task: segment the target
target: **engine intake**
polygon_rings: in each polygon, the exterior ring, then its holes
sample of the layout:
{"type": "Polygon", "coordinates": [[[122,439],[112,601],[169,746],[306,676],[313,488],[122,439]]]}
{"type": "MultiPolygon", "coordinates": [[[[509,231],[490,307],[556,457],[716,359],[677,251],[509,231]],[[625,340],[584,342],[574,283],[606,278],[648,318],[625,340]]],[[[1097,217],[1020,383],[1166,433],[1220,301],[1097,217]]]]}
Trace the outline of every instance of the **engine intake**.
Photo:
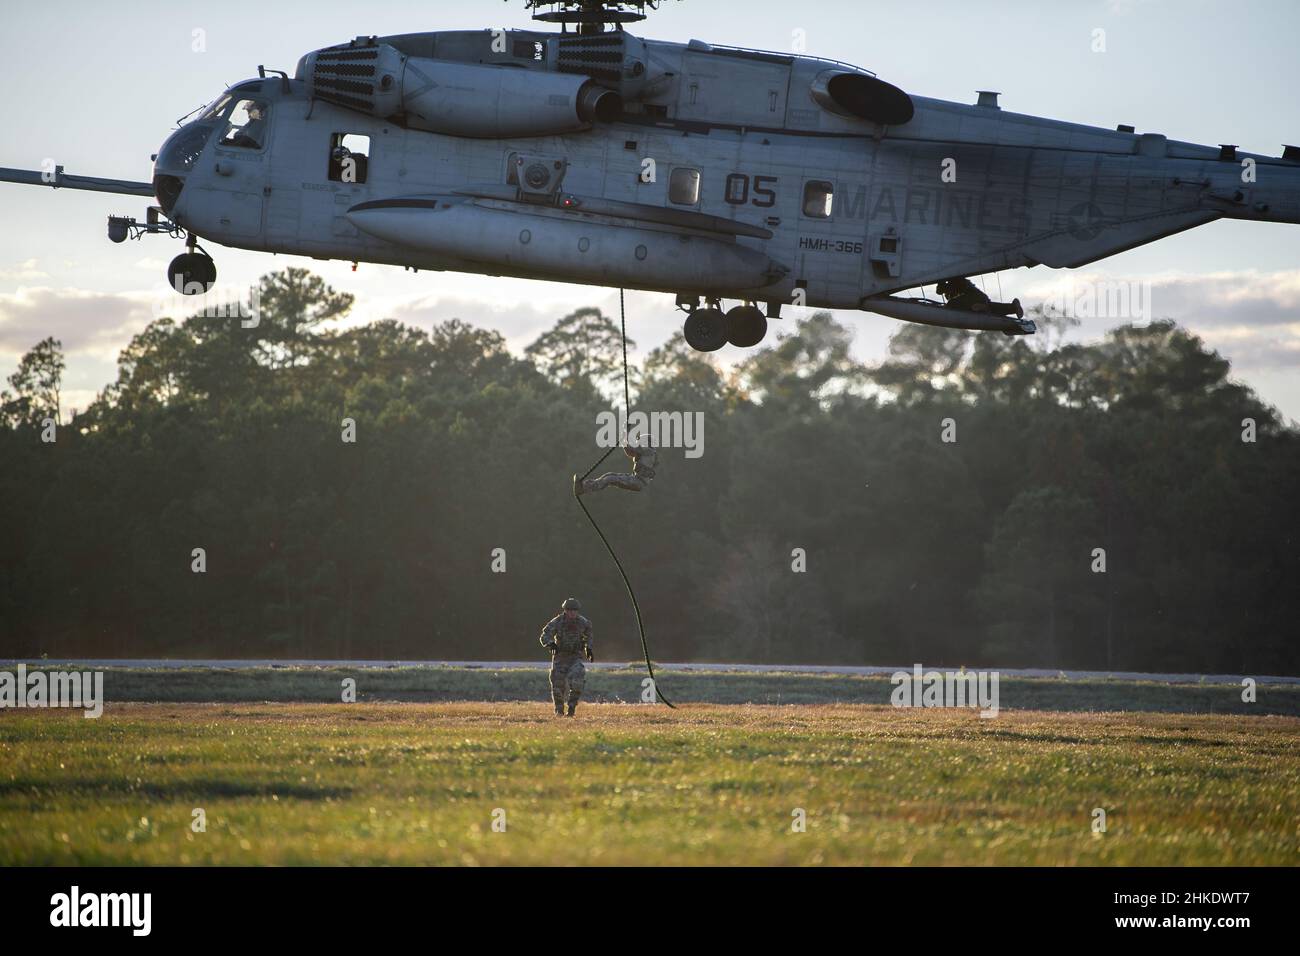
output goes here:
{"type": "Polygon", "coordinates": [[[883,125],[897,126],[905,124],[913,118],[915,110],[911,98],[902,90],[873,76],[845,71],[829,70],[817,75],[810,90],[813,100],[823,108],[838,114],[855,117],[883,125]]]}
{"type": "Polygon", "coordinates": [[[322,100],[412,128],[472,138],[496,138],[549,135],[572,132],[615,119],[623,110],[623,97],[586,76],[559,74],[511,66],[478,64],[407,56],[390,45],[361,40],[347,45],[322,49],[305,57],[303,77],[311,94],[322,100]]]}

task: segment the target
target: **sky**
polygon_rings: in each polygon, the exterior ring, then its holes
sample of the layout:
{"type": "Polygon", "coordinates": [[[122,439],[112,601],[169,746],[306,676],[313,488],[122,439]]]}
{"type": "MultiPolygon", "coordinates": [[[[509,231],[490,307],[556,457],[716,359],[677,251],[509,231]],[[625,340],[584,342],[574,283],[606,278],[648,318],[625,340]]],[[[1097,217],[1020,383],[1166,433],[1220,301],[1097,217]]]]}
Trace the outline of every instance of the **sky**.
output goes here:
{"type": "MultiPolygon", "coordinates": [[[[790,51],[798,35],[808,54],[852,62],[917,95],[974,103],[976,90],[997,90],[1007,110],[1110,128],[1122,123],[1191,143],[1236,143],[1242,150],[1280,156],[1283,142],[1300,144],[1300,99],[1295,92],[1295,38],[1300,35],[1300,4],[1292,0],[1008,0],[888,3],[859,0],[669,0],[634,32],[645,37],[790,51]],[[1105,31],[1105,52],[1094,51],[1098,29],[1105,31]]],[[[292,72],[301,54],[362,35],[531,25],[521,0],[358,3],[353,0],[191,2],[135,0],[129,5],[69,0],[55,5],[6,3],[0,67],[7,95],[0,99],[0,166],[37,169],[50,158],[69,173],[144,181],[151,177],[150,156],[184,115],[263,65],[292,72]]],[[[169,299],[163,269],[182,244],[162,236],[113,245],[104,235],[107,214],[143,216],[147,199],[0,183],[0,379],[11,373],[22,353],[48,334],[60,339],[66,352],[65,408],[84,408],[114,378],[117,354],[169,299]]],[[[1147,283],[1153,317],[1173,317],[1233,362],[1234,375],[1293,420],[1300,419],[1300,226],[1220,221],[1076,270],[1022,269],[984,278],[987,290],[1031,304],[1089,281],[1147,283]]],[[[266,272],[300,264],[357,298],[350,324],[390,317],[423,328],[453,317],[499,330],[517,350],[574,308],[593,305],[617,316],[618,290],[465,275],[303,259],[213,247],[222,282],[248,286],[266,272]]],[[[628,293],[628,331],[641,355],[681,331],[670,295],[628,293]]],[[[836,316],[854,330],[856,355],[869,363],[884,357],[896,320],[847,310],[836,316]]],[[[1072,336],[1093,341],[1118,322],[1088,318],[1072,336]]],[[[744,354],[729,347],[717,354],[725,362],[744,354]]]]}

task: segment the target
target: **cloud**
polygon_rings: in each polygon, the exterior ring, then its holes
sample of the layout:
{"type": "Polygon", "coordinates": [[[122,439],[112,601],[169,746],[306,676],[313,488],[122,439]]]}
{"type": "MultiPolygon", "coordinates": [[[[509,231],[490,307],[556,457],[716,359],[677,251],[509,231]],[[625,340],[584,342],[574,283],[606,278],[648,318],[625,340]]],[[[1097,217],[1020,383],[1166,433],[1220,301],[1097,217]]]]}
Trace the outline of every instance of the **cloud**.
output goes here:
{"type": "Polygon", "coordinates": [[[1131,320],[1171,318],[1202,337],[1212,347],[1231,360],[1236,370],[1300,368],[1300,270],[1247,271],[1200,274],[1169,273],[1138,279],[1093,272],[1057,275],[1047,282],[1019,284],[1017,293],[1027,305],[1041,301],[1097,305],[1092,314],[1076,309],[1068,310],[1084,316],[1076,336],[1097,339],[1109,329],[1131,320]],[[1144,314],[1106,314],[1102,304],[1120,287],[1126,287],[1127,301],[1144,314]]]}
{"type": "MultiPolygon", "coordinates": [[[[543,300],[512,301],[497,297],[487,300],[450,296],[444,297],[426,296],[394,304],[386,314],[403,323],[427,329],[439,323],[456,318],[476,326],[500,332],[514,351],[520,351],[564,316],[579,308],[596,307],[616,322],[619,318],[619,300],[617,291],[574,286],[571,299],[550,298],[543,300]]],[[[679,329],[682,316],[676,313],[669,297],[649,293],[627,292],[625,298],[629,337],[640,347],[633,351],[645,351],[656,346],[679,329]]]]}
{"type": "Polygon", "coordinates": [[[38,259],[30,258],[16,264],[14,268],[0,271],[0,281],[33,281],[39,279],[48,278],[48,273],[38,268],[38,259]]]}
{"type": "Polygon", "coordinates": [[[1292,370],[1300,368],[1300,324],[1287,327],[1285,335],[1273,335],[1263,330],[1246,327],[1215,329],[1199,332],[1208,345],[1230,359],[1236,373],[1264,370],[1292,370]]]}
{"type": "Polygon", "coordinates": [[[61,341],[67,354],[84,353],[112,356],[153,318],[148,297],[124,294],[99,293],[73,289],[30,288],[24,287],[12,293],[0,293],[0,353],[22,353],[49,335],[61,341]]]}
{"type": "Polygon", "coordinates": [[[1249,272],[1224,273],[1154,280],[1152,287],[1153,309],[1158,316],[1178,317],[1183,324],[1200,329],[1215,327],[1254,327],[1261,335],[1265,326],[1288,326],[1300,324],[1300,269],[1270,273],[1249,272]]]}
{"type": "Polygon", "coordinates": [[[141,294],[99,293],[73,289],[29,288],[23,287],[12,293],[0,293],[0,354],[21,354],[49,335],[61,341],[66,355],[89,355],[101,360],[113,360],[119,350],[127,345],[134,334],[142,330],[154,317],[150,302],[158,297],[141,294]]]}
{"type": "Polygon", "coordinates": [[[423,297],[398,304],[390,312],[391,317],[403,323],[426,329],[452,319],[459,319],[472,325],[500,332],[512,345],[530,342],[543,331],[553,325],[565,312],[557,312],[552,306],[526,302],[517,303],[500,301],[487,302],[455,297],[423,297]]]}

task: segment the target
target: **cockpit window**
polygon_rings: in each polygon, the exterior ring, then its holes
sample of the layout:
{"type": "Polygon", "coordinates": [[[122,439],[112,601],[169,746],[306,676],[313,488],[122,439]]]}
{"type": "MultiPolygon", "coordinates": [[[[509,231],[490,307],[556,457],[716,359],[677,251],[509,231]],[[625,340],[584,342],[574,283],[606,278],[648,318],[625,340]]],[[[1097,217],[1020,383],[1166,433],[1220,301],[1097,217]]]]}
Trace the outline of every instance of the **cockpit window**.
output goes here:
{"type": "Polygon", "coordinates": [[[229,126],[219,143],[223,146],[256,149],[261,149],[266,141],[268,108],[265,101],[254,99],[241,99],[235,105],[229,116],[229,126]]]}
{"type": "Polygon", "coordinates": [[[201,121],[186,125],[176,132],[169,138],[160,152],[156,164],[157,171],[173,174],[191,169],[203,150],[214,129],[214,123],[201,121]]]}
{"type": "Polygon", "coordinates": [[[232,98],[230,94],[224,94],[207,107],[199,118],[203,120],[209,119],[220,116],[224,117],[225,113],[232,103],[232,98]]]}

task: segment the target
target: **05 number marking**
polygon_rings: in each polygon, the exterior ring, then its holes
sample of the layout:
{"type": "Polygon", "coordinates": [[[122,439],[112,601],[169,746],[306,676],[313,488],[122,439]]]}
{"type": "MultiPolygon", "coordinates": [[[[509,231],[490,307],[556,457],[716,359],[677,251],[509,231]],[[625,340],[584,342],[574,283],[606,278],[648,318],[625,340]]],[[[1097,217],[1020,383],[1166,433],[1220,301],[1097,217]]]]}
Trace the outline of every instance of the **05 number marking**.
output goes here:
{"type": "Polygon", "coordinates": [[[760,208],[770,208],[776,205],[776,193],[774,188],[778,181],[778,177],[764,175],[751,177],[740,172],[727,175],[724,196],[726,202],[733,205],[751,204],[760,208]]]}

